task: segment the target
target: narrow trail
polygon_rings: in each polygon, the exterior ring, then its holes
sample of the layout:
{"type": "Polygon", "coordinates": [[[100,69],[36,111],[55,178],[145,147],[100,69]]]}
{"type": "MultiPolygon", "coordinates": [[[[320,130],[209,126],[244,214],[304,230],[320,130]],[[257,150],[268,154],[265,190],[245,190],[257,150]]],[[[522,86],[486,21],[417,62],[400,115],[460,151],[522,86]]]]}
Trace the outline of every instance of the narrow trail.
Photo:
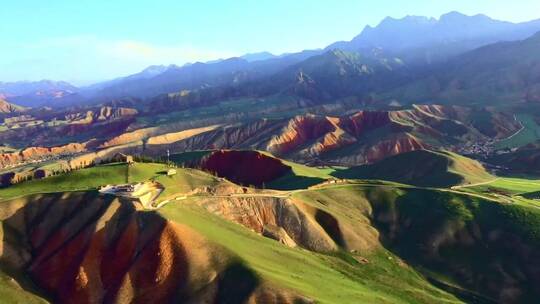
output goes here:
{"type": "Polygon", "coordinates": [[[516,115],[514,113],[514,120],[518,122],[520,126],[521,126],[519,130],[516,131],[516,132],[509,136],[505,138],[497,140],[496,143],[499,143],[510,139],[522,132],[525,128],[525,127],[521,121],[519,120],[518,119],[516,115]]]}
{"type": "Polygon", "coordinates": [[[450,189],[455,190],[463,188],[473,187],[483,185],[489,184],[494,182],[500,179],[501,178],[495,178],[495,179],[483,182],[476,183],[463,185],[452,186],[450,189]]]}
{"type": "Polygon", "coordinates": [[[477,193],[462,191],[460,189],[469,187],[473,187],[493,183],[501,178],[495,178],[495,179],[483,182],[446,188],[423,187],[408,185],[389,185],[377,183],[370,183],[350,181],[346,183],[329,185],[326,185],[319,187],[305,189],[287,190],[282,191],[276,190],[272,190],[271,192],[253,193],[234,193],[223,195],[204,194],[188,195],[182,194],[160,202],[152,209],[157,209],[171,202],[176,201],[184,200],[192,198],[218,199],[237,198],[270,198],[287,199],[292,197],[296,194],[321,189],[327,189],[343,187],[365,187],[400,188],[421,189],[453,193],[482,199],[491,201],[502,202],[508,202],[501,198],[497,198],[477,193]]]}
{"type": "MultiPolygon", "coordinates": [[[[476,193],[466,192],[460,191],[457,189],[445,188],[420,187],[408,185],[395,185],[373,184],[359,182],[357,183],[354,182],[344,183],[345,184],[330,185],[323,187],[317,189],[324,189],[344,187],[354,186],[367,187],[372,187],[403,188],[420,189],[431,190],[454,193],[493,201],[497,200],[495,198],[480,194],[476,193]]],[[[304,192],[312,191],[316,189],[298,189],[283,192],[279,194],[273,193],[254,193],[222,195],[208,195],[200,196],[198,197],[210,198],[225,198],[242,197],[246,198],[253,197],[284,198],[291,198],[295,194],[304,192]]],[[[495,179],[484,183],[490,183],[495,181],[495,179]]],[[[185,199],[189,197],[196,197],[198,196],[189,196],[183,198],[185,199]]],[[[477,185],[483,183],[478,183],[477,185]]],[[[472,184],[468,186],[473,186],[472,184]]]]}

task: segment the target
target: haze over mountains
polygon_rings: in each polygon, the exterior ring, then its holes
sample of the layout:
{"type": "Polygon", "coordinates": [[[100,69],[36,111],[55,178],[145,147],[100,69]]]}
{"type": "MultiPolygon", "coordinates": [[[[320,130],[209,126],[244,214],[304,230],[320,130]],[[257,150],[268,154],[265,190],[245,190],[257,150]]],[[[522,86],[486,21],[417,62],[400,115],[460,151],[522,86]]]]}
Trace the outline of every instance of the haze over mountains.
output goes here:
{"type": "Polygon", "coordinates": [[[521,41],[501,42],[484,46],[451,59],[446,63],[439,66],[420,80],[407,85],[396,95],[401,95],[410,100],[422,101],[437,100],[464,104],[481,101],[493,103],[512,100],[516,101],[535,102],[540,101],[540,80],[538,76],[540,69],[540,59],[537,54],[540,49],[540,32],[521,41]]]}
{"type": "Polygon", "coordinates": [[[367,25],[360,34],[348,42],[338,42],[330,45],[325,49],[340,49],[354,51],[376,48],[380,48],[411,63],[432,63],[447,59],[458,54],[489,44],[501,41],[510,41],[524,39],[539,31],[540,20],[521,23],[514,23],[499,21],[484,15],[467,16],[457,12],[451,12],[443,15],[438,19],[419,16],[408,16],[401,19],[396,19],[389,17],[385,18],[375,29],[367,25]]]}
{"type": "Polygon", "coordinates": [[[43,80],[35,82],[24,81],[8,83],[4,82],[0,82],[0,97],[8,99],[21,105],[32,106],[46,102],[54,101],[56,99],[61,99],[78,91],[78,88],[64,81],[57,81],[43,80]]]}
{"type": "MultiPolygon", "coordinates": [[[[527,38],[540,30],[540,20],[521,23],[513,23],[495,20],[483,15],[468,16],[455,12],[443,15],[438,19],[414,16],[408,16],[401,19],[387,18],[375,27],[367,27],[349,42],[336,42],[320,50],[313,50],[277,56],[266,52],[247,54],[240,57],[206,63],[199,62],[182,66],[152,66],[136,74],[100,83],[84,88],[77,88],[64,82],[40,81],[42,82],[6,83],[0,85],[0,94],[9,101],[25,106],[58,106],[102,102],[110,98],[129,97],[151,98],[159,94],[219,87],[238,86],[244,83],[251,84],[261,79],[266,82],[270,77],[296,79],[299,68],[303,70],[303,75],[309,78],[317,78],[317,89],[312,89],[323,95],[333,93],[324,91],[340,90],[336,83],[326,83],[315,70],[317,66],[332,65],[341,71],[340,77],[363,82],[365,78],[374,78],[373,82],[380,83],[376,78],[390,76],[392,82],[384,87],[410,81],[425,72],[426,64],[440,66],[445,69],[444,63],[456,56],[480,47],[503,41],[515,41],[527,38]],[[350,52],[359,53],[355,55],[344,55],[350,52]],[[310,58],[318,55],[323,55],[317,58],[310,58]],[[344,51],[340,53],[336,49],[344,51]]],[[[368,84],[364,84],[348,94],[368,95],[380,89],[368,84]]],[[[281,86],[275,89],[261,88],[271,93],[286,89],[281,86]]],[[[449,66],[461,65],[458,57],[449,66]]],[[[326,75],[322,78],[335,80],[334,75],[326,75]]],[[[305,87],[299,90],[312,90],[305,87]]]]}

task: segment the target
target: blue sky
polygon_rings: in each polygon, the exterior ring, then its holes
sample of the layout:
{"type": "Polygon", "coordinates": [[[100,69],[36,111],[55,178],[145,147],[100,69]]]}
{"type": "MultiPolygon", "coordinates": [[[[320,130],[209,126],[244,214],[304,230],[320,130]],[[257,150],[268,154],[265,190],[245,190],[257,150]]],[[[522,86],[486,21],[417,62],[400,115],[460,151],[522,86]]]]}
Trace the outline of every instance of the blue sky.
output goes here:
{"type": "Polygon", "coordinates": [[[339,0],[239,0],[233,1],[131,0],[47,0],[0,0],[0,81],[33,80],[45,79],[66,80],[80,85],[126,75],[136,72],[151,64],[182,64],[188,62],[203,61],[234,56],[250,52],[267,51],[279,53],[323,47],[337,40],[349,40],[360,32],[366,24],[376,26],[386,15],[398,18],[408,15],[419,15],[437,17],[444,13],[455,10],[470,15],[481,13],[497,19],[518,22],[540,18],[540,0],[452,0],[367,1],[339,0]]]}

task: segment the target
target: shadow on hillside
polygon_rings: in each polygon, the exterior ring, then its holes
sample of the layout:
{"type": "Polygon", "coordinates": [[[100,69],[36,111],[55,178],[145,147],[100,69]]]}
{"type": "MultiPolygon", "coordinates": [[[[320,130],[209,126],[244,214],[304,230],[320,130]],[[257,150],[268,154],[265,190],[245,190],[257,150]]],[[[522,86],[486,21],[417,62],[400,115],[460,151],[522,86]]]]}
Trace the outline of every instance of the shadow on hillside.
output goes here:
{"type": "MultiPolygon", "coordinates": [[[[27,291],[53,302],[88,303],[93,302],[113,303],[123,298],[136,303],[171,303],[186,302],[201,295],[188,284],[191,266],[185,246],[198,245],[185,243],[181,234],[173,224],[156,212],[137,211],[132,202],[109,195],[101,195],[96,191],[89,192],[36,195],[12,201],[4,202],[0,214],[3,229],[2,242],[1,270],[15,279],[27,291]]],[[[213,291],[209,294],[218,303],[242,303],[248,300],[260,283],[255,273],[240,263],[232,263],[217,275],[213,291]]]]}
{"type": "Polygon", "coordinates": [[[241,263],[232,263],[220,274],[217,287],[216,302],[222,304],[246,303],[260,283],[259,279],[251,270],[241,263]]]}
{"type": "Polygon", "coordinates": [[[420,169],[415,172],[413,168],[406,172],[400,172],[396,169],[395,171],[390,169],[382,171],[373,165],[363,165],[345,169],[332,173],[332,176],[343,179],[363,179],[382,180],[406,184],[422,187],[447,188],[453,186],[463,184],[464,178],[460,175],[444,170],[434,170],[420,169]]]}
{"type": "Polygon", "coordinates": [[[342,247],[346,246],[343,234],[340,227],[338,220],[333,216],[329,213],[321,209],[317,209],[315,215],[315,219],[319,224],[332,239],[338,246],[342,247]]]}
{"type": "Polygon", "coordinates": [[[267,188],[271,189],[288,191],[291,190],[306,189],[312,186],[316,185],[325,181],[325,179],[316,177],[298,176],[291,172],[286,175],[275,180],[265,185],[267,188]]]}
{"type": "Polygon", "coordinates": [[[449,292],[469,303],[532,303],[540,294],[539,280],[540,276],[540,247],[533,241],[526,242],[520,228],[516,226],[515,215],[506,214],[508,206],[487,202],[478,202],[474,199],[449,193],[443,193],[427,190],[416,189],[409,191],[395,200],[372,200],[373,213],[372,222],[380,233],[380,240],[383,245],[415,268],[429,271],[421,271],[433,285],[449,292]],[[439,279],[443,277],[460,283],[461,287],[439,279]]]}
{"type": "MultiPolygon", "coordinates": [[[[168,257],[174,262],[173,270],[161,279],[159,286],[155,286],[155,293],[150,291],[149,287],[155,285],[154,278],[161,264],[161,236],[168,221],[156,213],[137,211],[131,202],[123,201],[119,204],[117,198],[110,196],[103,196],[96,192],[67,194],[63,193],[31,196],[26,198],[25,204],[12,214],[2,219],[3,237],[2,270],[17,280],[25,290],[45,298],[53,302],[89,302],[96,301],[113,302],[125,286],[124,281],[127,275],[135,287],[131,295],[134,301],[146,301],[174,299],[185,287],[190,265],[188,265],[185,251],[181,244],[175,244],[173,255],[168,257]],[[88,283],[80,285],[82,275],[88,283]]],[[[123,289],[122,296],[126,295],[123,289]]]]}

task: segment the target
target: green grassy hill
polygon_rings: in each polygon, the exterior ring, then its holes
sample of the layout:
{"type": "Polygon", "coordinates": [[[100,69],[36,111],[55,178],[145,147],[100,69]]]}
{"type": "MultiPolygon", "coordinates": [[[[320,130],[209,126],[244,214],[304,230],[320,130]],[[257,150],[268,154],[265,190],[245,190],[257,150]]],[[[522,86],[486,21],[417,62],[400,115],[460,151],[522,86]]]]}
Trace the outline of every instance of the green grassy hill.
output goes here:
{"type": "Polygon", "coordinates": [[[420,274],[413,269],[400,266],[400,259],[388,250],[380,249],[360,258],[370,261],[366,264],[357,261],[350,253],[342,252],[327,254],[314,253],[303,249],[286,247],[277,242],[260,236],[236,224],[226,221],[215,215],[210,214],[194,202],[188,201],[182,204],[169,204],[159,211],[167,219],[189,225],[209,239],[237,255],[245,266],[254,271],[260,279],[280,288],[291,289],[319,303],[431,303],[435,301],[442,303],[459,303],[460,301],[452,295],[433,286],[420,274]]]}
{"type": "MultiPolygon", "coordinates": [[[[6,262],[25,251],[41,238],[70,237],[65,243],[52,238],[50,244],[57,247],[51,257],[47,247],[39,246],[33,249],[37,256],[43,249],[47,255],[40,258],[41,268],[58,261],[53,258],[64,251],[83,250],[86,263],[101,265],[100,257],[115,256],[116,251],[109,252],[109,243],[100,243],[102,239],[123,237],[118,242],[147,242],[156,238],[158,254],[152,251],[143,256],[153,259],[147,267],[167,270],[172,265],[158,257],[186,257],[176,263],[186,263],[188,283],[181,287],[186,296],[197,298],[207,291],[205,278],[212,271],[223,284],[231,282],[250,282],[250,286],[237,286],[233,290],[242,290],[244,300],[256,294],[259,289],[283,294],[280,302],[293,303],[293,295],[311,299],[318,303],[530,303],[540,296],[537,270],[540,266],[539,204],[532,200],[510,197],[489,199],[479,194],[447,189],[430,189],[364,180],[299,189],[303,177],[329,179],[331,172],[287,162],[293,173],[279,181],[286,185],[296,185],[292,191],[250,190],[246,192],[240,187],[195,169],[178,169],[177,175],[169,177],[162,173],[167,168],[164,164],[137,163],[128,168],[125,164],[113,164],[84,169],[60,176],[20,184],[0,191],[0,233],[5,252],[0,269],[10,274],[0,278],[0,293],[8,295],[8,303],[39,301],[40,290],[24,280],[18,280],[25,290],[16,290],[10,277],[23,278],[27,270],[6,268],[6,262]],[[183,200],[173,200],[157,211],[136,211],[126,202],[99,195],[93,190],[104,184],[124,183],[128,179],[132,182],[154,179],[166,187],[162,195],[172,197],[177,193],[183,193],[183,200]],[[299,243],[297,247],[289,247],[249,229],[250,224],[269,217],[274,212],[278,213],[276,225],[294,223],[298,211],[303,222],[293,227],[299,241],[308,233],[327,234],[338,247],[327,251],[311,250],[299,243]],[[156,223],[180,225],[164,234],[152,232],[156,223]],[[86,245],[78,233],[96,231],[97,226],[100,233],[94,234],[92,246],[86,245]],[[320,232],[302,230],[306,221],[320,228],[320,232]],[[196,187],[211,189],[207,192],[186,194],[196,187]],[[224,185],[228,192],[215,192],[210,190],[224,185]],[[294,207],[297,211],[285,214],[282,209],[294,207]],[[148,232],[139,235],[134,232],[136,227],[148,232]],[[228,215],[239,216],[235,222],[228,215]],[[41,231],[40,237],[32,231],[41,231]]],[[[448,181],[477,182],[491,177],[476,162],[448,152],[419,151],[400,160],[392,160],[384,165],[395,164],[396,170],[376,171],[400,177],[411,177],[398,169],[406,163],[409,169],[426,166],[421,173],[437,177],[438,186],[449,185],[448,181]]],[[[137,293],[137,284],[145,285],[147,280],[138,279],[126,294],[137,293]]],[[[44,273],[53,278],[67,276],[71,273],[54,273],[54,267],[44,273]]],[[[110,278],[107,267],[95,266],[101,277],[110,278]]],[[[237,295],[228,293],[226,299],[238,299],[237,295]]],[[[142,269],[136,268],[130,271],[133,275],[142,269]]],[[[98,288],[90,284],[80,288],[98,288]]],[[[429,182],[428,176],[418,180],[429,182]]],[[[155,249],[150,245],[139,248],[155,249]]]]}
{"type": "MultiPolygon", "coordinates": [[[[278,160],[285,166],[289,167],[291,169],[281,176],[270,181],[264,182],[264,187],[269,189],[284,190],[304,189],[322,182],[328,179],[332,178],[332,173],[343,168],[339,167],[333,167],[317,168],[304,165],[278,158],[266,151],[257,151],[267,157],[278,160]]],[[[203,158],[211,155],[213,151],[195,151],[171,155],[170,160],[180,166],[188,166],[196,168],[200,167],[203,158]]],[[[256,163],[252,165],[255,167],[256,163]]]]}
{"type": "MultiPolygon", "coordinates": [[[[333,173],[343,169],[342,167],[326,167],[322,168],[312,167],[284,160],[280,160],[286,165],[291,167],[291,171],[287,174],[267,184],[266,187],[272,189],[285,190],[304,189],[322,182],[331,178],[333,173]]],[[[267,152],[263,152],[266,154],[271,155],[267,152]]]]}
{"type": "Polygon", "coordinates": [[[385,159],[373,164],[355,167],[335,172],[333,175],[340,178],[357,179],[375,179],[392,181],[412,185],[428,187],[448,187],[456,185],[480,183],[494,179],[483,167],[479,162],[450,152],[444,151],[416,150],[411,152],[404,153],[385,159]]]}
{"type": "Polygon", "coordinates": [[[153,163],[135,163],[130,166],[124,163],[112,163],[73,171],[63,174],[46,178],[41,180],[34,180],[13,185],[9,187],[0,189],[0,201],[12,198],[31,194],[96,190],[101,186],[118,184],[133,183],[154,179],[167,187],[163,193],[163,197],[179,192],[186,192],[198,186],[215,184],[217,180],[215,177],[197,170],[185,169],[178,169],[176,175],[169,177],[165,175],[168,168],[165,164],[153,163]]]}

